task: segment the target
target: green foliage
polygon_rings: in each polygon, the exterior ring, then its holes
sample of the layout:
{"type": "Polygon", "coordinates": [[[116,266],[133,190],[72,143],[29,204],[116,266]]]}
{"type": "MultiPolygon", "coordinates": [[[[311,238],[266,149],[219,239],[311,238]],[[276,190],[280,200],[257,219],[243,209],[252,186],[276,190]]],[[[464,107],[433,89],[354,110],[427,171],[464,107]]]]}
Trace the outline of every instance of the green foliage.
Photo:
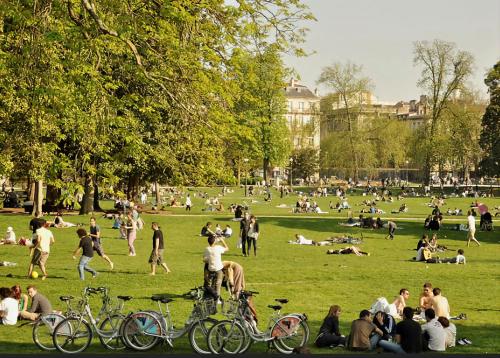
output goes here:
{"type": "Polygon", "coordinates": [[[305,180],[319,172],[319,150],[315,148],[309,147],[303,147],[305,148],[296,149],[292,152],[293,166],[293,172],[292,178],[297,178],[299,177],[305,180]]]}
{"type": "Polygon", "coordinates": [[[488,86],[490,95],[490,102],[482,118],[482,127],[480,137],[480,145],[484,155],[480,163],[480,170],[482,174],[492,176],[499,176],[500,172],[500,119],[500,62],[499,60],[489,72],[485,80],[485,84],[488,86]]]}

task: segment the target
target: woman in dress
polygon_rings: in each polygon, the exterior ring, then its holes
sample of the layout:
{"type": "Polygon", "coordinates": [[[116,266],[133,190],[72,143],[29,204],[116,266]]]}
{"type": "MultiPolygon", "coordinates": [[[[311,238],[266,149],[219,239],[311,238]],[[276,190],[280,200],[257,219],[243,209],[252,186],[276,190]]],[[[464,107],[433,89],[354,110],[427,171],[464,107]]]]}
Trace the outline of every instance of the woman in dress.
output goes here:
{"type": "Polygon", "coordinates": [[[136,256],[136,254],[134,244],[135,239],[136,241],[137,228],[137,224],[133,218],[131,213],[130,212],[127,216],[127,223],[125,227],[127,231],[127,240],[128,244],[129,252],[128,256],[136,256]]]}

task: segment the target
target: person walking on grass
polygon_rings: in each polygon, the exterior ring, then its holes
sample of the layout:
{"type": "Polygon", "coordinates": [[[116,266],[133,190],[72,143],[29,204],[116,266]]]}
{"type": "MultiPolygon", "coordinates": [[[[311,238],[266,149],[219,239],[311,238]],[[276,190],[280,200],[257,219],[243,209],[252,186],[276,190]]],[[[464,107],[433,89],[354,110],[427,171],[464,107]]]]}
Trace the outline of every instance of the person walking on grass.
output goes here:
{"type": "Polygon", "coordinates": [[[80,240],[79,245],[73,254],[73,259],[76,259],[76,255],[82,250],[82,254],[77,268],[78,268],[79,275],[81,280],[85,279],[84,271],[87,271],[91,273],[93,278],[97,277],[97,272],[93,269],[88,266],[88,262],[89,263],[93,257],[93,251],[94,251],[92,238],[88,235],[85,229],[81,228],[77,230],[77,234],[80,240]]]}
{"type": "Polygon", "coordinates": [[[131,213],[130,212],[127,216],[127,222],[125,227],[127,234],[127,240],[128,244],[129,252],[128,256],[136,256],[136,254],[134,244],[135,239],[136,241],[137,229],[137,224],[135,220],[133,218],[131,213]]]}
{"type": "Polygon", "coordinates": [[[101,234],[100,227],[96,224],[96,220],[95,217],[91,217],[90,222],[90,232],[89,236],[92,238],[93,244],[93,248],[99,256],[100,256],[106,261],[109,263],[111,270],[113,270],[114,266],[113,262],[110,259],[104,252],[102,246],[100,239],[101,239],[101,234]]]}
{"type": "Polygon", "coordinates": [[[46,263],[50,253],[50,247],[55,241],[54,237],[51,231],[47,229],[50,225],[45,220],[41,227],[36,230],[36,243],[33,249],[31,262],[29,266],[28,277],[29,279],[32,274],[34,266],[38,265],[43,273],[42,280],[45,280],[47,277],[46,267],[46,263]]]}
{"type": "Polygon", "coordinates": [[[149,260],[150,265],[151,263],[151,271],[150,275],[156,275],[156,266],[159,265],[165,270],[167,274],[171,272],[165,262],[163,262],[164,243],[163,234],[157,222],[153,222],[151,227],[154,232],[153,237],[153,248],[149,260]]]}
{"type": "Polygon", "coordinates": [[[471,240],[472,241],[476,242],[479,247],[481,245],[475,237],[475,217],[473,216],[471,211],[469,209],[468,214],[467,220],[468,222],[468,234],[467,239],[468,239],[467,243],[467,247],[471,246],[470,245],[471,240]]]}

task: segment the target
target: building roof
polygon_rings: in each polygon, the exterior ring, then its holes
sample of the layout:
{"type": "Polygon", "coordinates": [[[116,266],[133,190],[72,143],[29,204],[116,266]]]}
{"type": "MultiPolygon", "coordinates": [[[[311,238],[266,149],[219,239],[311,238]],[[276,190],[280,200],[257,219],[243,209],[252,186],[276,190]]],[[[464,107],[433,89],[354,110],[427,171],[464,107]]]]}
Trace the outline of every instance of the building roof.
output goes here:
{"type": "Polygon", "coordinates": [[[285,94],[287,98],[296,98],[315,99],[319,99],[319,96],[315,95],[310,89],[305,86],[301,85],[296,85],[294,86],[289,86],[285,87],[285,94]]]}

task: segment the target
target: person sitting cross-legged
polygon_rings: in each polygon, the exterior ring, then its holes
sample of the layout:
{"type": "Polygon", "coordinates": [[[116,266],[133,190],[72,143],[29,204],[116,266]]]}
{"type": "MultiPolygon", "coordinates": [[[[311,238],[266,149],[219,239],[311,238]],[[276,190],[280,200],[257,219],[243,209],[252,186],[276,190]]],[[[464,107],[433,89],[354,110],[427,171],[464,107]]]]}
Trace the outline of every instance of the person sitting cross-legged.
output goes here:
{"type": "Polygon", "coordinates": [[[359,351],[365,351],[372,350],[376,347],[378,342],[383,334],[383,332],[375,326],[372,321],[372,314],[367,310],[362,310],[359,315],[359,319],[352,321],[351,329],[348,341],[348,345],[349,349],[359,351]]]}

